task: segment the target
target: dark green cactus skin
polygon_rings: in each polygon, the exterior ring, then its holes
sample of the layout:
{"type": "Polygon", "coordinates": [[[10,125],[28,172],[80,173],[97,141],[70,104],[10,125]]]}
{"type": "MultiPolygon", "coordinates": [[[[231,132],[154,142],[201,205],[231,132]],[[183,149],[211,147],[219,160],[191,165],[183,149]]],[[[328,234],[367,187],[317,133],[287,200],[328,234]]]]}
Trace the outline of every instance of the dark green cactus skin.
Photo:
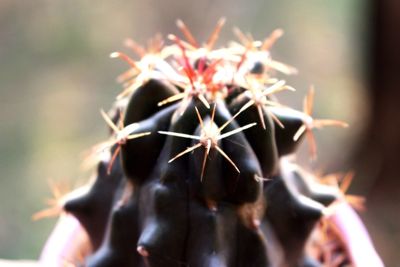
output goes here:
{"type": "MultiPolygon", "coordinates": [[[[85,195],[66,203],[65,210],[76,216],[87,231],[93,247],[93,253],[85,261],[84,265],[90,267],[189,266],[194,267],[215,266],[244,267],[289,266],[320,266],[304,256],[304,247],[311,231],[322,215],[322,207],[336,199],[335,192],[317,191],[309,185],[303,171],[284,167],[280,160],[281,156],[294,153],[300,141],[293,141],[293,135],[303,123],[301,116],[288,110],[272,112],[286,125],[284,130],[274,123],[268,112],[264,112],[266,130],[258,125],[218,141],[219,145],[238,167],[239,174],[229,162],[212,148],[210,152],[202,179],[200,178],[205,147],[200,148],[169,163],[167,162],[180,152],[195,144],[192,140],[159,134],[159,130],[199,135],[199,124],[194,107],[198,108],[206,124],[210,119],[210,110],[194,97],[183,114],[178,114],[178,103],[159,107],[156,103],[178,92],[175,87],[165,82],[150,80],[134,92],[126,109],[124,124],[140,123],[135,132],[152,132],[147,136],[131,140],[122,146],[121,157],[114,164],[111,172],[108,176],[105,170],[108,162],[100,162],[97,171],[97,178],[90,191],[85,195]],[[244,205],[263,206],[263,215],[260,224],[255,223],[252,217],[239,212],[244,205]],[[255,179],[255,175],[273,179],[264,183],[255,179]],[[131,191],[127,197],[123,196],[128,184],[131,191]]],[[[215,124],[220,126],[230,119],[248,100],[238,88],[223,101],[209,104],[216,105],[215,124]]],[[[249,123],[259,121],[257,110],[251,107],[234,119],[222,132],[228,132],[249,123]]]]}
{"type": "Polygon", "coordinates": [[[285,262],[277,266],[310,266],[311,261],[303,258],[304,247],[309,235],[322,215],[324,205],[327,206],[333,202],[338,196],[336,192],[328,187],[320,186],[318,191],[308,184],[303,171],[289,166],[284,166],[287,168],[281,168],[282,172],[264,187],[264,195],[267,200],[268,206],[265,213],[263,228],[268,240],[268,235],[275,235],[269,238],[278,242],[282,249],[285,262]],[[308,265],[304,264],[308,261],[308,265]]]}
{"type": "Polygon", "coordinates": [[[87,194],[71,200],[67,202],[64,206],[65,211],[72,213],[80,222],[88,233],[93,248],[97,250],[103,241],[109,215],[111,209],[115,198],[119,198],[118,189],[121,183],[124,183],[122,170],[118,166],[118,162],[114,166],[111,174],[107,176],[107,162],[102,162],[98,163],[97,172],[97,176],[95,181],[90,190],[87,194]]]}

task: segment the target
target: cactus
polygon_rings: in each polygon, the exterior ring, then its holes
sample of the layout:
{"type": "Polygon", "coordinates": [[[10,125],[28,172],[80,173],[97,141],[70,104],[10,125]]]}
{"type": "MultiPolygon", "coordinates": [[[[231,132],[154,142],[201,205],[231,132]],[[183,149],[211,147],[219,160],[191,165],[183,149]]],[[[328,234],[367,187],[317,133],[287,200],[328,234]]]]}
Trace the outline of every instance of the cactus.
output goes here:
{"type": "Polygon", "coordinates": [[[110,139],[93,148],[91,159],[96,165],[96,177],[86,189],[68,195],[61,201],[65,220],[74,221],[70,226],[87,235],[87,242],[75,243],[75,252],[59,257],[57,263],[49,261],[52,241],[46,246],[41,260],[53,266],[61,265],[66,262],[75,266],[101,267],[170,266],[342,266],[356,263],[351,249],[328,222],[336,211],[334,203],[345,200],[344,194],[338,187],[321,183],[314,175],[305,171],[286,157],[294,153],[305,136],[308,140],[312,158],[316,157],[316,148],[311,129],[331,125],[347,127],[346,123],[333,120],[318,120],[311,117],[314,90],[310,90],[304,102],[304,112],[297,111],[278,102],[276,95],[283,90],[294,91],[285,81],[272,77],[274,73],[294,74],[295,69],[271,58],[270,48],[283,33],[277,29],[261,43],[235,29],[239,42],[223,48],[213,49],[224,20],[220,20],[206,43],[201,46],[182,21],[176,23],[185,36],[185,40],[169,34],[170,45],[166,45],[158,35],[149,42],[149,47],[145,48],[128,39],[126,45],[140,56],[136,62],[125,53],[113,52],[110,57],[123,59],[131,67],[117,78],[125,87],[109,112],[101,113],[110,130],[110,139]],[[310,244],[329,236],[338,242],[327,258],[324,247],[310,244]]]}

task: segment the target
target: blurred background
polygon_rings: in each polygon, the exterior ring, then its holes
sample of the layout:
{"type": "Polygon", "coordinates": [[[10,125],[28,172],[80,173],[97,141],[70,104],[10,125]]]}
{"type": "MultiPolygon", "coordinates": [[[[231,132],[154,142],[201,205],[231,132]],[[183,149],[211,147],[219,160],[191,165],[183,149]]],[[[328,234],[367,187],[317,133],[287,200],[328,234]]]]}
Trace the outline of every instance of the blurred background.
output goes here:
{"type": "Polygon", "coordinates": [[[48,181],[62,182],[72,188],[84,183],[91,174],[80,169],[81,152],[106,137],[106,129],[99,112],[100,108],[108,109],[121,88],[114,78],[128,67],[121,61],[108,59],[109,53],[118,50],[128,51],[122,45],[125,38],[130,37],[143,44],[157,32],[180,34],[175,25],[176,18],[181,18],[191,29],[198,40],[205,40],[219,18],[223,16],[228,19],[217,45],[223,45],[233,38],[232,27],[237,26],[246,32],[251,32],[256,39],[262,39],[276,28],[283,28],[285,33],[272,50],[273,58],[299,68],[299,75],[284,78],[297,89],[296,93],[280,95],[283,102],[301,110],[303,97],[312,83],[316,89],[314,116],[318,118],[333,118],[350,122],[350,129],[327,128],[316,133],[319,157],[315,164],[303,159],[307,152],[306,143],[298,158],[307,168],[325,172],[356,170],[356,176],[350,191],[367,197],[367,211],[361,214],[379,252],[388,266],[397,266],[397,249],[400,245],[399,216],[400,199],[397,152],[400,147],[399,91],[397,87],[399,77],[399,40],[391,32],[399,25],[399,4],[388,0],[377,1],[347,0],[326,1],[320,0],[292,1],[254,0],[250,1],[228,0],[183,1],[173,0],[156,1],[120,0],[112,1],[62,0],[0,0],[0,167],[1,175],[0,198],[0,258],[15,259],[36,259],[55,222],[55,218],[32,222],[31,215],[45,207],[45,199],[51,197],[48,181]]]}

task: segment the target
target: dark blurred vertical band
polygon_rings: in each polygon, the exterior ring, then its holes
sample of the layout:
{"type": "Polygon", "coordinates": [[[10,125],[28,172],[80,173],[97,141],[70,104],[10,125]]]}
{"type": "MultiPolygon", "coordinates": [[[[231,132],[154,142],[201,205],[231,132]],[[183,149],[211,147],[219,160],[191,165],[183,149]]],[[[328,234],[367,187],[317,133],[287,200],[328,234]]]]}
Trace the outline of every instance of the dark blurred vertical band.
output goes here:
{"type": "Polygon", "coordinates": [[[375,238],[376,246],[385,260],[387,266],[398,266],[397,254],[393,249],[400,247],[400,214],[397,209],[400,202],[400,0],[371,0],[370,4],[368,25],[364,25],[370,32],[370,40],[366,47],[370,62],[367,71],[367,81],[369,88],[371,111],[368,125],[363,139],[357,152],[354,156],[354,161],[358,175],[358,183],[363,187],[364,178],[369,181],[367,200],[368,210],[367,214],[372,234],[375,238]],[[375,228],[379,230],[374,233],[375,228]]]}

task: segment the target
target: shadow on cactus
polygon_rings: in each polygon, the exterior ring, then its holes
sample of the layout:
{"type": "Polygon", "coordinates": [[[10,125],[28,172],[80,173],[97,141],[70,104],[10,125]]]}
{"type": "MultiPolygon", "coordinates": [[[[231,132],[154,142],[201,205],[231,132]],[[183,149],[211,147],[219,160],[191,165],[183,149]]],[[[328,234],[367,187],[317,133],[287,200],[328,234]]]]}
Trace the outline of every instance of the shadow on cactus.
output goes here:
{"type": "Polygon", "coordinates": [[[224,22],[222,18],[206,42],[201,46],[181,20],[177,24],[185,39],[170,34],[168,46],[159,35],[148,42],[148,47],[143,47],[129,39],[126,44],[139,58],[134,59],[122,52],[111,53],[111,57],[122,59],[130,68],[118,77],[124,88],[108,113],[102,111],[102,115],[111,132],[107,141],[94,147],[88,162],[97,166],[95,170],[96,178],[86,187],[65,196],[59,204],[63,209],[59,222],[43,251],[40,261],[45,266],[131,267],[140,266],[252,266],[256,267],[329,266],[383,266],[373,247],[363,226],[350,206],[356,201],[347,202],[338,184],[321,182],[315,175],[306,172],[287,157],[295,153],[304,136],[308,138],[312,158],[316,157],[316,146],[311,130],[325,126],[347,127],[346,123],[334,120],[317,120],[312,118],[313,88],[305,99],[303,112],[295,110],[279,102],[277,96],[282,91],[296,91],[292,87],[274,76],[278,71],[288,75],[296,73],[296,69],[271,58],[270,49],[283,32],[277,29],[263,41],[253,40],[253,36],[234,29],[239,41],[218,49],[214,47],[224,22]]]}

